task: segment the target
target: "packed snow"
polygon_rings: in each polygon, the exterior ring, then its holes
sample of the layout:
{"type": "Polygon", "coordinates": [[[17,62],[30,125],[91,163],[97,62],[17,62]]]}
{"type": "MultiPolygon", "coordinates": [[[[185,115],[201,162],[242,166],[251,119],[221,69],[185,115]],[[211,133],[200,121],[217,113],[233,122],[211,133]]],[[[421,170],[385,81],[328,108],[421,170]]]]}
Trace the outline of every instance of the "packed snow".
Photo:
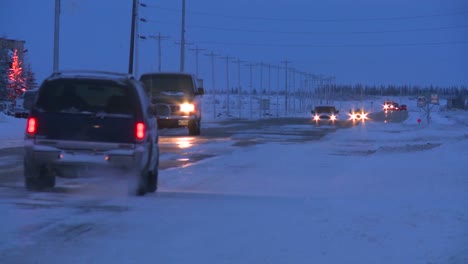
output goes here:
{"type": "MultiPolygon", "coordinates": [[[[241,148],[226,144],[226,140],[215,141],[195,148],[222,148],[228,150],[221,155],[187,166],[160,171],[160,188],[156,194],[143,197],[131,197],[104,187],[101,194],[85,193],[78,195],[55,193],[23,193],[14,198],[9,197],[0,199],[0,214],[3,218],[0,230],[0,259],[5,263],[308,263],[468,263],[468,111],[433,110],[431,123],[416,121],[424,115],[412,103],[407,120],[401,123],[368,122],[346,129],[338,129],[319,141],[302,144],[273,142],[241,148]]],[[[16,145],[22,138],[26,121],[0,115],[0,144],[2,148],[16,145]]],[[[206,120],[206,127],[218,127],[217,119],[206,120]]],[[[341,111],[346,112],[350,105],[344,102],[341,111]]],[[[296,129],[321,129],[310,127],[299,127],[296,129]]],[[[188,139],[184,146],[189,149],[191,145],[188,139]]]]}

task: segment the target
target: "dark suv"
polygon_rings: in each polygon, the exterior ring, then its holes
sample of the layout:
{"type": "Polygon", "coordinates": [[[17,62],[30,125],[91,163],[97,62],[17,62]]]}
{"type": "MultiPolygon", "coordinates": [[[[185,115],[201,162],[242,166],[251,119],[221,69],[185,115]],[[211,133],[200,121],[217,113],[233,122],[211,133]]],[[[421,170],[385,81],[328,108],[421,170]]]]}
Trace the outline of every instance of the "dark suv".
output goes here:
{"type": "Polygon", "coordinates": [[[55,187],[55,176],[75,177],[93,170],[116,172],[111,176],[122,174],[137,185],[130,191],[138,195],[156,191],[158,183],[159,152],[156,116],[141,83],[130,75],[95,71],[66,71],[54,73],[44,80],[40,87],[28,119],[25,137],[24,171],[25,185],[28,190],[38,190],[55,187]]]}
{"type": "Polygon", "coordinates": [[[151,103],[156,106],[158,115],[158,128],[168,128],[187,127],[190,135],[200,135],[201,121],[202,117],[201,112],[202,108],[201,97],[204,93],[202,85],[195,76],[187,73],[181,73],[160,72],[156,73],[146,73],[141,75],[140,79],[144,84],[147,94],[151,99],[151,103]]]}

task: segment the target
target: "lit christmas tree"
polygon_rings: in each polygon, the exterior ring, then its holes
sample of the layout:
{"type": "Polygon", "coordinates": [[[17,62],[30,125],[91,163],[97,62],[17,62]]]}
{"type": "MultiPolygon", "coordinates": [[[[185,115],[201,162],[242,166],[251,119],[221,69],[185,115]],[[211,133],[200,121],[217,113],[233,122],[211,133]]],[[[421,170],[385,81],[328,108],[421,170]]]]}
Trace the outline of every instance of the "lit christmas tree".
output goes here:
{"type": "Polygon", "coordinates": [[[25,90],[25,79],[23,76],[22,62],[20,61],[18,55],[17,56],[17,51],[15,48],[12,58],[12,63],[8,73],[9,87],[9,98],[12,100],[22,95],[25,90]]]}

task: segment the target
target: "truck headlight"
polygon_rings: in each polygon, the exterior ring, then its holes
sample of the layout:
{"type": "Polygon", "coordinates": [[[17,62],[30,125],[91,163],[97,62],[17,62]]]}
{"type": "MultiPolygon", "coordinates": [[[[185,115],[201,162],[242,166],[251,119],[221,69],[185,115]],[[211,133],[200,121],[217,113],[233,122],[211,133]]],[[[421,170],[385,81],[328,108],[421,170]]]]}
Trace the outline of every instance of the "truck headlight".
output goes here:
{"type": "Polygon", "coordinates": [[[362,113],[361,116],[362,121],[363,120],[367,120],[368,118],[367,114],[368,115],[367,113],[362,113]]]}
{"type": "Polygon", "coordinates": [[[184,103],[180,105],[180,110],[183,112],[187,113],[194,112],[195,108],[196,107],[192,104],[188,103],[184,103]]]}

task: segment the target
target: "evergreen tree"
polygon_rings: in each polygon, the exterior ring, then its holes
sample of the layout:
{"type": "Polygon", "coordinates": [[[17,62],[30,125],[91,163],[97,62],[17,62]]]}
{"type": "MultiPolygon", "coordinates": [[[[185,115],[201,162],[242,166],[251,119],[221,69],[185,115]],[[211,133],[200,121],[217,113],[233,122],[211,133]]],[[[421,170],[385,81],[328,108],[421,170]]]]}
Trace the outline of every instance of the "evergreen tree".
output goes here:
{"type": "Polygon", "coordinates": [[[25,79],[23,76],[23,72],[22,63],[19,59],[17,52],[17,50],[14,50],[11,67],[10,67],[8,75],[9,85],[9,91],[8,91],[10,100],[13,100],[18,97],[21,96],[25,89],[26,88],[25,83],[25,79]]]}
{"type": "Polygon", "coordinates": [[[5,100],[9,97],[7,96],[8,92],[7,88],[9,83],[8,80],[8,75],[10,60],[7,49],[1,47],[0,52],[0,100],[5,100]]]}
{"type": "Polygon", "coordinates": [[[26,89],[33,89],[37,87],[37,81],[34,73],[31,68],[31,66],[32,65],[28,64],[27,67],[24,72],[23,76],[25,80],[25,83],[26,89]]]}

